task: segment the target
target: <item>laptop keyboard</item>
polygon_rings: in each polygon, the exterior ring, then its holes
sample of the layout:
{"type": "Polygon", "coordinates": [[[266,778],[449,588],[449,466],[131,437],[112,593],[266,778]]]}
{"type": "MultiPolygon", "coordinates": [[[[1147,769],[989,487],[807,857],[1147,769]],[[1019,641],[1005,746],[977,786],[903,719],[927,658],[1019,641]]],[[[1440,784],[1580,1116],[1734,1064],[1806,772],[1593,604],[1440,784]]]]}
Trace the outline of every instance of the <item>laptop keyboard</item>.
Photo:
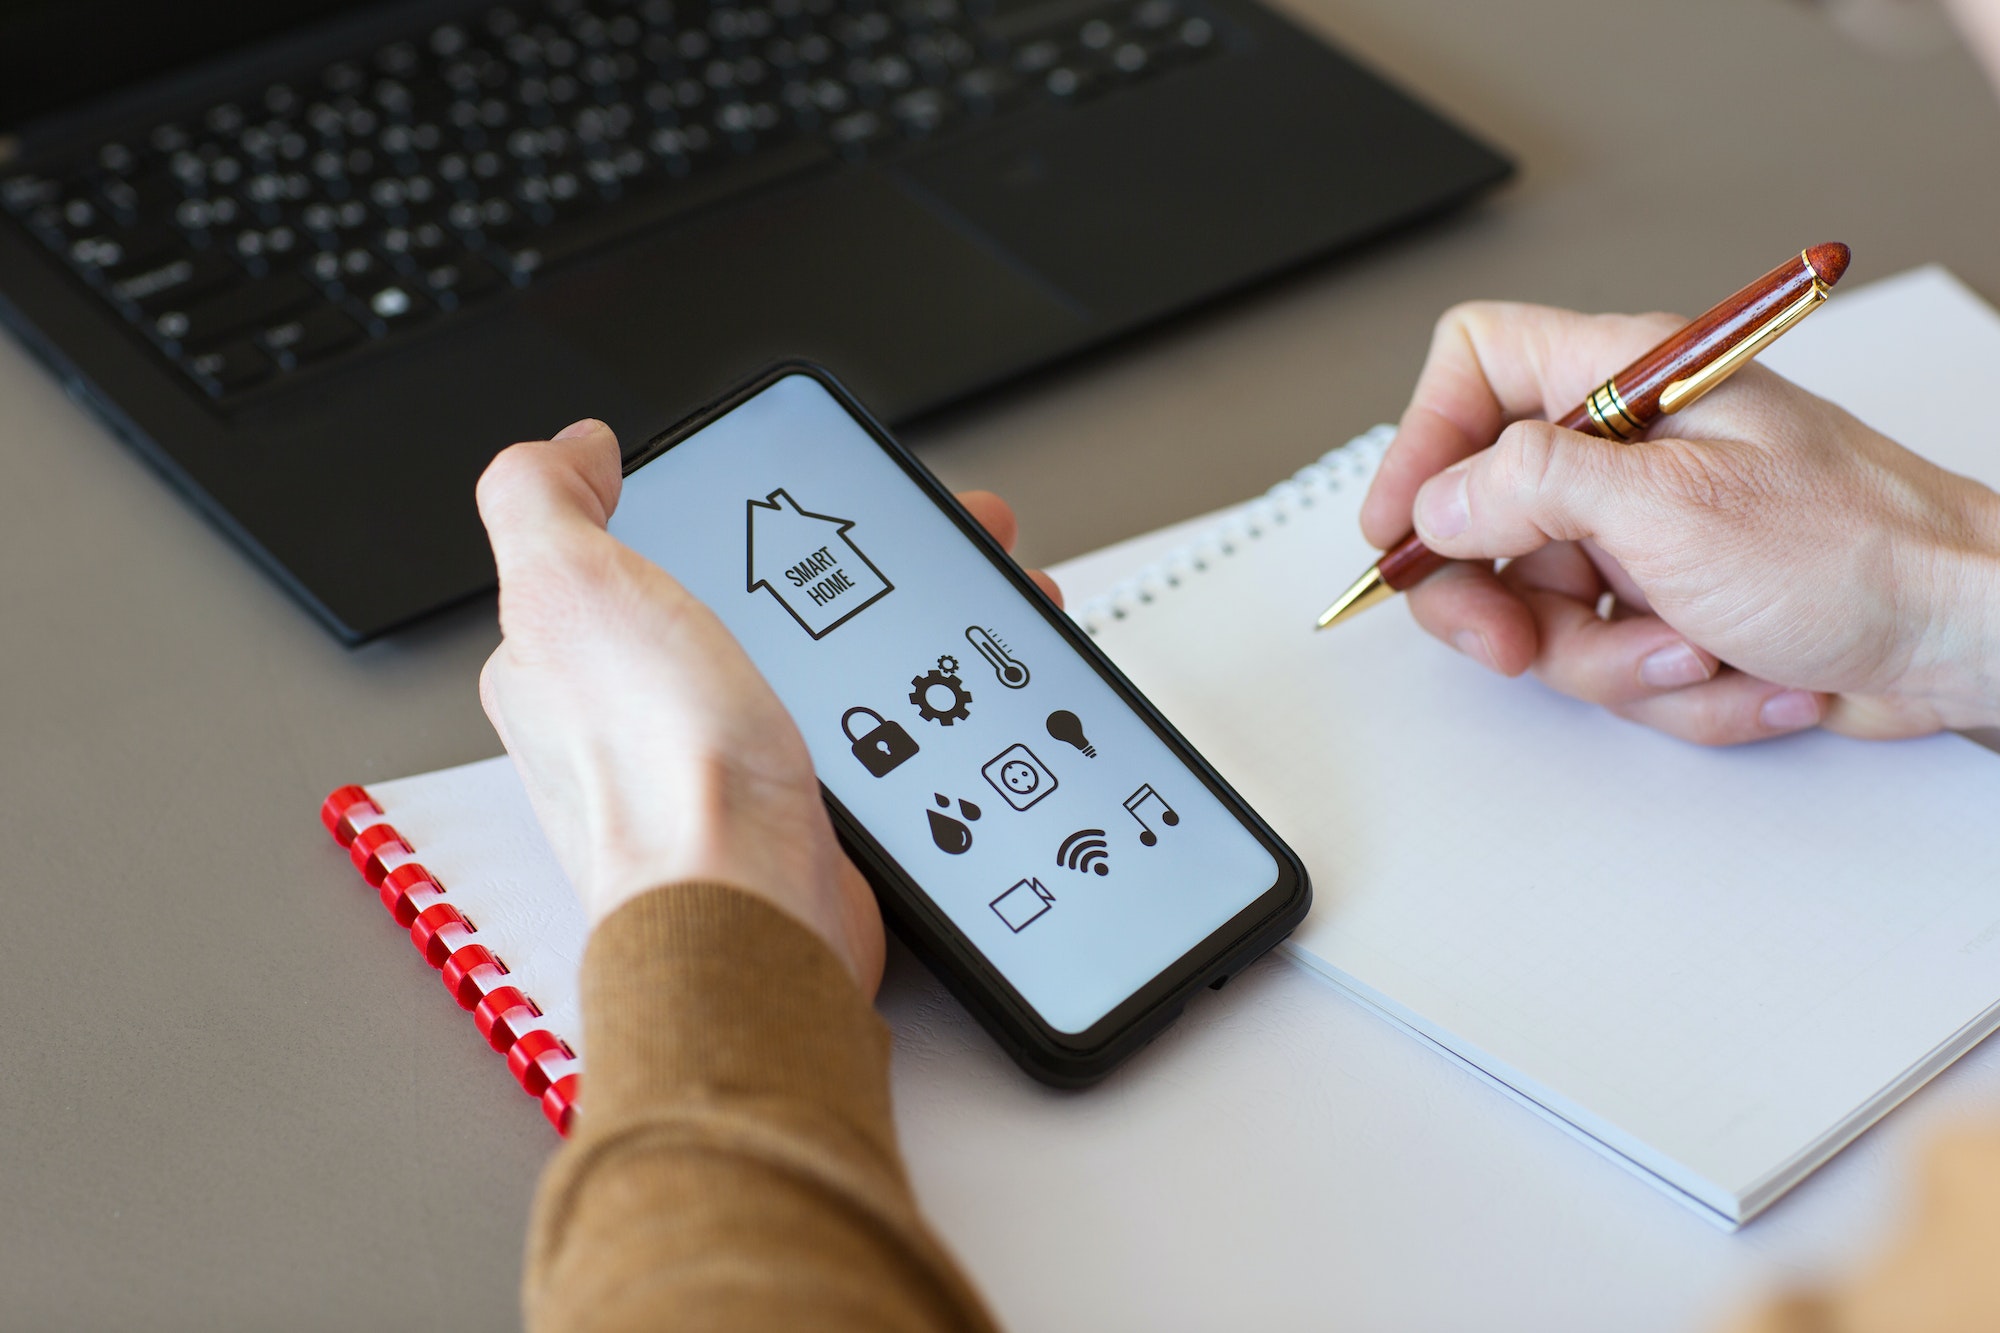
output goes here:
{"type": "Polygon", "coordinates": [[[547,0],[493,8],[303,77],[252,89],[137,137],[104,142],[71,165],[0,179],[0,201],[212,399],[229,400],[490,300],[598,247],[728,198],[845,159],[857,161],[1037,104],[1072,104],[1209,54],[1221,45],[1212,21],[1181,0],[1060,0],[995,10],[992,0],[709,0],[547,0]]]}

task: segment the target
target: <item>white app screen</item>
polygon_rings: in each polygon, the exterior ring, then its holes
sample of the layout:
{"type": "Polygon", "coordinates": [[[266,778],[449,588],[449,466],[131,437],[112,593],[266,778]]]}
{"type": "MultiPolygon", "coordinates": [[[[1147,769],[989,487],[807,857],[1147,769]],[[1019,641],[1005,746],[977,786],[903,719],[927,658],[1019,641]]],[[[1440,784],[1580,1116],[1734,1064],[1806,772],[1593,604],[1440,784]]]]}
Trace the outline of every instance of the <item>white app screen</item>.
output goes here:
{"type": "Polygon", "coordinates": [[[628,477],[610,532],[666,569],[720,616],[770,682],[805,735],[819,778],[1054,1030],[1079,1034],[1276,884],[1278,863],[814,378],[796,374],[780,380],[628,477]]]}

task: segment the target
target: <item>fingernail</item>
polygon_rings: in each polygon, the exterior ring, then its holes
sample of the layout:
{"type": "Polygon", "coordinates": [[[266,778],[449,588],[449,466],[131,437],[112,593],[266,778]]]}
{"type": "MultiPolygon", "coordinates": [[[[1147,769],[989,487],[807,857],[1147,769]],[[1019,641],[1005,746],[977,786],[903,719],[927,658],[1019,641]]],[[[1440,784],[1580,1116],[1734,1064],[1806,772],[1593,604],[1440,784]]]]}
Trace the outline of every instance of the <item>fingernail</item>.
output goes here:
{"type": "Polygon", "coordinates": [[[1706,663],[1690,644],[1678,642],[1654,652],[1643,659],[1639,667],[1639,676],[1642,683],[1652,688],[1673,688],[1708,680],[1710,674],[1706,663]]]}
{"type": "Polygon", "coordinates": [[[1497,670],[1491,651],[1483,635],[1469,629],[1456,632],[1452,637],[1451,642],[1460,652],[1474,659],[1489,669],[1497,670]]]}
{"type": "Polygon", "coordinates": [[[1464,532],[1469,525],[1468,473],[1462,468],[1452,468],[1420,491],[1417,510],[1417,524],[1424,535],[1439,538],[1450,538],[1464,532]]]}
{"type": "Polygon", "coordinates": [[[570,424],[551,438],[558,440],[576,438],[592,434],[604,429],[603,423],[595,418],[586,418],[570,424]]]}
{"type": "Polygon", "coordinates": [[[1760,706],[1759,721],[1766,728],[1773,731],[1792,731],[1816,725],[1820,720],[1820,704],[1818,698],[1808,691],[1787,690],[1771,696],[1760,706]]]}

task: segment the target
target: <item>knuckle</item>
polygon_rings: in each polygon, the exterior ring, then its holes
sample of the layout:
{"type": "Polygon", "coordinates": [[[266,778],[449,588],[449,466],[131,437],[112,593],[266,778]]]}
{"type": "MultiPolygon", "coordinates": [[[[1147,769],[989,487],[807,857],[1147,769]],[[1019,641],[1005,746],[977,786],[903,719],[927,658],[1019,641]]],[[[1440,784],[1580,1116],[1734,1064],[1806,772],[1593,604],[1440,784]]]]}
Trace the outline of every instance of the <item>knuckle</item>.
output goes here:
{"type": "Polygon", "coordinates": [[[1559,446],[1554,430],[1546,422],[1516,422],[1504,431],[1494,452],[1500,487],[1514,505],[1527,512],[1536,512],[1543,507],[1542,502],[1563,479],[1564,451],[1559,446]]]}
{"type": "Polygon", "coordinates": [[[1433,328],[1432,345],[1434,349],[1455,345],[1469,352],[1491,339],[1494,330],[1506,324],[1512,311],[1518,308],[1509,303],[1486,300],[1472,300],[1457,303],[1449,307],[1440,315],[1433,328]]]}
{"type": "Polygon", "coordinates": [[[1648,335],[1663,339],[1674,334],[1687,327],[1690,321],[1685,317],[1668,312],[1652,311],[1631,317],[1648,335]]]}
{"type": "Polygon", "coordinates": [[[1733,450],[1699,447],[1680,441],[1665,441],[1643,452],[1655,488],[1674,509],[1692,509],[1731,519],[1740,519],[1767,507],[1773,490],[1752,456],[1733,450]]]}
{"type": "Polygon", "coordinates": [[[1445,309],[1438,317],[1433,327],[1433,338],[1438,339],[1457,331],[1476,321],[1479,312],[1486,303],[1475,301],[1458,302],[1445,309]]]}
{"type": "Polygon", "coordinates": [[[1518,318],[1523,312],[1536,309],[1519,303],[1486,299],[1476,299],[1459,302],[1447,308],[1438,319],[1434,332],[1439,335],[1462,332],[1475,335],[1488,332],[1518,318]]]}
{"type": "Polygon", "coordinates": [[[475,501],[481,513],[487,514],[501,509],[526,481],[533,465],[528,453],[529,445],[517,444],[504,449],[493,458],[482,472],[475,486],[475,501]]]}

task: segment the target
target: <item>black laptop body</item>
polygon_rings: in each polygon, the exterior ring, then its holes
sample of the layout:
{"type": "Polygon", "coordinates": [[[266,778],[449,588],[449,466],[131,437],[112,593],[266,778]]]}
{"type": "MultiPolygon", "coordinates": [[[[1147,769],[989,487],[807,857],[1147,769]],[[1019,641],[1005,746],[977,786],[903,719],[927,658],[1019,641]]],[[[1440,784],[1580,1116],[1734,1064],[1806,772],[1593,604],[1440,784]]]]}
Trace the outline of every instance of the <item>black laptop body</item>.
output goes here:
{"type": "Polygon", "coordinates": [[[346,641],[359,642],[490,587],[494,574],[472,504],[473,481],[495,450],[595,414],[638,443],[766,362],[800,356],[831,367],[884,418],[895,423],[1180,310],[1437,212],[1504,178],[1506,160],[1315,38],[1247,0],[546,0],[508,5],[273,3],[0,0],[0,316],[64,383],[346,641]]]}

